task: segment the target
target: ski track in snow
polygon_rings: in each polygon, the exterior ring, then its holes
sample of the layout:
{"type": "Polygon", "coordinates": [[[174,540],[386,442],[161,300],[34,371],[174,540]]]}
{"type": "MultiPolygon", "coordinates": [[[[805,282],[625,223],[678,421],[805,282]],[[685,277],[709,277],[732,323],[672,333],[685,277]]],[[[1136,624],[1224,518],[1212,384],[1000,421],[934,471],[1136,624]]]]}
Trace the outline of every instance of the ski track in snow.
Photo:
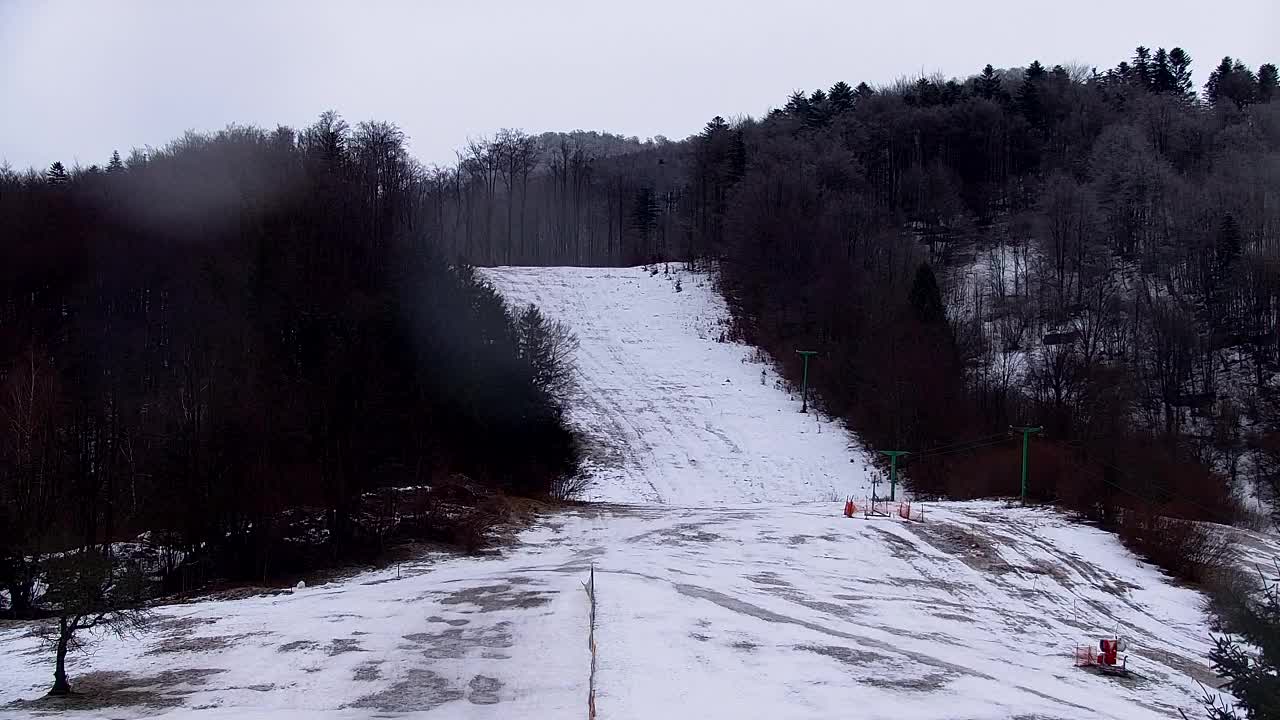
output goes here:
{"type": "MultiPolygon", "coordinates": [[[[570,418],[594,440],[592,497],[610,501],[543,516],[499,553],[475,558],[430,553],[417,561],[283,594],[165,606],[150,631],[130,640],[104,639],[92,652],[69,659],[72,682],[93,701],[63,714],[72,718],[324,718],[586,718],[588,601],[582,585],[594,565],[597,583],[598,709],[600,719],[653,718],[944,720],[952,718],[1139,719],[1200,715],[1198,682],[1213,682],[1206,658],[1211,644],[1202,598],[1126,552],[1114,536],[1047,509],[1013,507],[999,501],[929,504],[924,524],[892,518],[845,519],[831,496],[862,495],[869,475],[864,452],[850,449],[840,426],[804,414],[747,347],[717,342],[725,312],[705,276],[679,272],[684,292],[674,293],[672,278],[635,269],[500,268],[484,271],[514,304],[532,301],[579,333],[581,382],[570,418]],[[1114,633],[1129,637],[1135,679],[1104,678],[1072,667],[1074,646],[1114,633]]],[[[39,697],[51,682],[49,656],[25,623],[0,624],[0,717],[29,718],[53,706],[20,704],[39,697]]],[[[1273,537],[1240,531],[1249,560],[1278,552],[1273,537]]]]}
{"type": "MultiPolygon", "coordinates": [[[[566,322],[579,337],[577,395],[569,410],[570,419],[599,449],[594,483],[584,499],[628,503],[655,503],[707,506],[723,503],[814,501],[868,493],[869,462],[864,453],[849,450],[851,439],[841,424],[815,412],[799,413],[800,401],[774,387],[780,378],[767,363],[752,361],[753,348],[718,340],[727,329],[728,311],[707,275],[674,270],[654,275],[642,268],[503,268],[481,270],[515,309],[533,302],[548,317],[566,322]],[[683,291],[674,291],[678,277],[683,291]]],[[[812,372],[822,373],[820,356],[811,365],[812,372]]]]}

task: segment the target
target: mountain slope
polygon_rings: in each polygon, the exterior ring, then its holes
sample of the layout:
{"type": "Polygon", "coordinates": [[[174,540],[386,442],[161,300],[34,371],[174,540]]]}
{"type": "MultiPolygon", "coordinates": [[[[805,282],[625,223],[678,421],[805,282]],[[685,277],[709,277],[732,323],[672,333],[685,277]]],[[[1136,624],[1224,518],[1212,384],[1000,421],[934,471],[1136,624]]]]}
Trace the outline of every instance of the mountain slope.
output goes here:
{"type": "MultiPolygon", "coordinates": [[[[727,329],[727,309],[706,275],[673,270],[656,274],[637,268],[496,268],[481,271],[515,307],[534,302],[546,316],[566,322],[578,336],[578,391],[570,408],[570,420],[587,435],[593,448],[594,480],[586,499],[707,506],[725,502],[809,501],[868,494],[869,471],[865,453],[849,451],[850,440],[840,425],[814,412],[799,414],[800,398],[779,390],[777,375],[746,346],[721,341],[727,329]]],[[[821,358],[815,359],[813,372],[822,372],[821,358]]]]}

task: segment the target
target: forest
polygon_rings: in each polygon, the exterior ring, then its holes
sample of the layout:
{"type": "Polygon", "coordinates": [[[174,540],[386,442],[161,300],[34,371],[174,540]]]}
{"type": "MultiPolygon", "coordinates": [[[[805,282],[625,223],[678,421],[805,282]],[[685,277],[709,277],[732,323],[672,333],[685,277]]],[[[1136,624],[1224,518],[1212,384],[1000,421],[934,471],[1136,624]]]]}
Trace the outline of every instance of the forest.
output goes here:
{"type": "Polygon", "coordinates": [[[331,112],[303,130],[232,127],[213,134],[189,134],[162,149],[112,155],[105,166],[1,174],[0,184],[0,581],[12,615],[39,613],[32,596],[46,583],[57,591],[55,572],[66,558],[84,558],[64,573],[91,619],[95,607],[110,608],[120,569],[145,565],[158,591],[192,590],[215,578],[268,582],[341,562],[371,558],[394,540],[474,541],[456,522],[460,506],[492,516],[501,511],[501,495],[554,497],[576,473],[577,441],[563,420],[561,390],[572,337],[533,308],[510,308],[466,266],[448,264],[433,250],[426,228],[427,187],[396,126],[373,121],[350,126],[331,112]],[[121,563],[88,561],[120,554],[121,563]],[[435,489],[425,496],[404,489],[435,489]]]}
{"type": "Polygon", "coordinates": [[[467,145],[455,166],[431,170],[432,233],[445,255],[480,264],[634,264],[677,259],[714,270],[735,314],[734,338],[758,344],[799,384],[799,347],[818,350],[810,378],[826,410],[844,419],[871,448],[907,450],[906,477],[918,494],[963,497],[1020,494],[1014,425],[1044,428],[1031,438],[1029,497],[1063,504],[1105,523],[1134,522],[1127,535],[1174,565],[1187,549],[1157,518],[1261,521],[1280,489],[1280,429],[1274,377],[1280,366],[1280,107],[1276,65],[1224,58],[1194,87],[1191,56],[1183,48],[1137,48],[1132,57],[1104,70],[1031,62],[1024,68],[982,68],[967,78],[921,77],[874,88],[865,83],[796,92],[760,118],[712,119],[699,134],[677,143],[576,132],[531,136],[513,129],[467,145]]]}
{"type": "Polygon", "coordinates": [[[971,497],[1020,493],[1013,426],[1042,426],[1031,440],[1029,498],[1058,503],[1126,531],[1144,551],[1176,566],[1189,546],[1161,518],[1246,520],[1280,491],[1280,420],[1275,379],[1280,363],[1280,111],[1276,66],[1223,58],[1196,88],[1186,50],[1138,47],[1133,57],[1105,70],[1031,62],[1024,68],[983,68],[966,78],[918,77],[875,88],[863,82],[794,93],[761,117],[714,118],[686,140],[628,138],[599,132],[501,132],[469,141],[453,166],[427,168],[409,156],[403,132],[387,121],[349,125],[331,111],[303,130],[237,126],[111,157],[103,166],[0,171],[0,408],[6,427],[0,458],[0,577],[20,614],[42,551],[98,547],[142,533],[179,552],[176,574],[260,578],[379,547],[389,531],[431,536],[431,527],[387,529],[395,496],[380,489],[458,484],[466,491],[562,497],[572,485],[580,450],[561,409],[571,334],[531,308],[510,308],[468,268],[489,265],[626,265],[677,261],[713,271],[735,317],[730,339],[757,344],[798,384],[801,347],[818,351],[809,376],[823,410],[844,420],[872,450],[906,449],[905,478],[919,496],[971,497]]]}

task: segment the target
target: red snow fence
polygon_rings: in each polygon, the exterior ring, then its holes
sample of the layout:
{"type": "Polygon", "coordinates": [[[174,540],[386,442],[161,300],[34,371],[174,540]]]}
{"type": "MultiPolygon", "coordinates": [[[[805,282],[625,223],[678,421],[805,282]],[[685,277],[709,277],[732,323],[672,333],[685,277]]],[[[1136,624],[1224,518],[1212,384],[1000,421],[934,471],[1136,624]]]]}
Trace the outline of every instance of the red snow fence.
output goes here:
{"type": "Polygon", "coordinates": [[[864,516],[868,518],[875,517],[889,517],[892,511],[890,500],[879,500],[874,498],[866,503],[865,508],[864,516]]]}
{"type": "Polygon", "coordinates": [[[846,501],[843,512],[844,517],[849,518],[853,518],[858,511],[858,507],[856,503],[855,504],[850,496],[846,501]]]}
{"type": "Polygon", "coordinates": [[[923,503],[913,503],[909,501],[904,501],[899,503],[897,511],[898,516],[905,520],[919,522],[924,522],[925,512],[923,503]]]}

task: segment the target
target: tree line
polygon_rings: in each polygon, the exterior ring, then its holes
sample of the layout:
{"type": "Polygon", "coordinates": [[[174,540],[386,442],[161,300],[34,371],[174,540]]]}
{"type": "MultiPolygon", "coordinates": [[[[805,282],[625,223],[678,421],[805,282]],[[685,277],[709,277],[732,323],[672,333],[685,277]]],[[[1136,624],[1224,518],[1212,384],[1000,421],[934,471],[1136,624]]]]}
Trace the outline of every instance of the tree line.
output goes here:
{"type": "Polygon", "coordinates": [[[112,155],[104,167],[0,172],[0,555],[0,578],[12,615],[39,613],[54,596],[41,597],[52,552],[111,555],[116,544],[139,536],[169,555],[168,589],[178,589],[194,576],[267,580],[337,560],[364,556],[386,539],[383,524],[395,515],[370,498],[381,488],[462,483],[516,494],[546,495],[575,472],[577,453],[560,401],[572,337],[532,308],[512,309],[467,266],[445,262],[428,235],[430,177],[406,152],[404,134],[390,122],[348,124],[331,112],[303,130],[233,127],[211,134],[190,133],[162,149],[112,155]]]}

